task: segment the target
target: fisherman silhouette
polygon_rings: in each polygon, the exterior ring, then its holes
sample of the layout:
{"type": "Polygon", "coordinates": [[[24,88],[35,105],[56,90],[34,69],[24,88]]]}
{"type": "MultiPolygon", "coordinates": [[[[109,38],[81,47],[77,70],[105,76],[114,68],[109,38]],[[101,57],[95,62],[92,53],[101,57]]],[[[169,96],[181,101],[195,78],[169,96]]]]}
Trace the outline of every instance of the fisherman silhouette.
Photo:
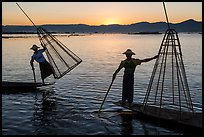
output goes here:
{"type": "Polygon", "coordinates": [[[132,58],[132,55],[136,55],[135,54],[131,49],[127,49],[123,54],[125,54],[127,58],[124,60],[122,60],[119,66],[115,72],[114,73],[112,78],[112,82],[116,77],[117,73],[124,67],[125,68],[123,77],[123,81],[122,96],[122,102],[120,102],[124,105],[125,104],[132,106],[131,105],[133,101],[134,85],[134,73],[137,65],[140,65],[141,63],[150,61],[157,58],[159,56],[157,55],[151,58],[147,58],[142,60],[138,59],[132,58]]]}
{"type": "Polygon", "coordinates": [[[44,79],[54,73],[53,72],[51,65],[46,61],[46,60],[43,54],[43,53],[46,49],[47,48],[39,49],[39,50],[37,49],[41,47],[36,46],[38,45],[34,45],[29,49],[32,49],[34,52],[32,56],[31,57],[30,64],[32,68],[33,72],[34,70],[34,66],[33,64],[34,60],[39,63],[40,71],[41,71],[41,75],[42,83],[45,84],[44,79]]]}

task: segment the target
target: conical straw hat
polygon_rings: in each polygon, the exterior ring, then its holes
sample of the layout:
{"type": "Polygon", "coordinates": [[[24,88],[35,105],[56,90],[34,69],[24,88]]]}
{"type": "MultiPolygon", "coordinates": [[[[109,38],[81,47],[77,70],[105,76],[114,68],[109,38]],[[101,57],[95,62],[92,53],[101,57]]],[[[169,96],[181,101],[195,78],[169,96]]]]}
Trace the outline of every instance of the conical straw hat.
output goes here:
{"type": "Polygon", "coordinates": [[[131,49],[127,49],[123,54],[128,54],[135,55],[135,54],[134,51],[133,53],[131,49]]]}
{"type": "Polygon", "coordinates": [[[34,45],[29,49],[33,49],[33,50],[38,48],[41,48],[36,45],[34,45]]]}

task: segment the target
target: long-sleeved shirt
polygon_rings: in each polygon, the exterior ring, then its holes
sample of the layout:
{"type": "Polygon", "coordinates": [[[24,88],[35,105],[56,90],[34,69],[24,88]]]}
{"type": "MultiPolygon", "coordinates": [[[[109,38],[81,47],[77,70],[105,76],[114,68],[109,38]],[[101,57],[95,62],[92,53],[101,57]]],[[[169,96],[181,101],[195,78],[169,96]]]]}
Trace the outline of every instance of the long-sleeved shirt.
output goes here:
{"type": "Polygon", "coordinates": [[[46,49],[41,49],[36,52],[34,52],[33,56],[32,54],[32,59],[38,62],[38,63],[46,61],[45,57],[44,57],[43,53],[45,50],[46,49]]]}

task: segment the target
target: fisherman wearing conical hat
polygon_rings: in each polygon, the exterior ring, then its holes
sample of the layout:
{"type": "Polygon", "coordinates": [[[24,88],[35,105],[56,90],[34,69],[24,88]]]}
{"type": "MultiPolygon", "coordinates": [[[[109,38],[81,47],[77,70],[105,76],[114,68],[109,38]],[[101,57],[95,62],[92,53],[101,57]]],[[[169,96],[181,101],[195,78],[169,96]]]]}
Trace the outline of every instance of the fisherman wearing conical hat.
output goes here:
{"type": "Polygon", "coordinates": [[[34,71],[34,67],[33,64],[34,60],[39,63],[41,73],[41,77],[43,84],[45,84],[44,81],[44,79],[54,73],[53,72],[51,65],[46,61],[46,60],[43,54],[43,53],[46,49],[47,48],[39,49],[39,50],[37,49],[41,47],[36,46],[38,45],[34,45],[29,49],[32,49],[34,52],[32,56],[31,57],[30,64],[32,68],[33,72],[34,71]]]}
{"type": "Polygon", "coordinates": [[[123,81],[122,96],[122,104],[126,104],[131,105],[132,101],[133,103],[134,85],[134,74],[136,66],[141,64],[141,63],[150,61],[157,58],[159,56],[157,55],[151,58],[147,58],[142,60],[138,59],[132,58],[132,55],[136,55],[135,54],[131,49],[127,49],[123,54],[125,54],[127,58],[121,62],[118,68],[114,73],[112,78],[112,82],[114,80],[117,74],[123,67],[125,68],[123,77],[123,81]]]}

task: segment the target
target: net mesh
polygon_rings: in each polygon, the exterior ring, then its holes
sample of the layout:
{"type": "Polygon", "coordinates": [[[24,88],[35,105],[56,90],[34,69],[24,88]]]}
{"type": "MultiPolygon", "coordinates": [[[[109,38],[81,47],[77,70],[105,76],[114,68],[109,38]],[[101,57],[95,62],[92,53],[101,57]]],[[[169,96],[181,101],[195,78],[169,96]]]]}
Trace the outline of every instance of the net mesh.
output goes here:
{"type": "Polygon", "coordinates": [[[193,111],[193,108],[191,99],[188,85],[186,76],[183,62],[182,57],[181,47],[178,36],[176,31],[172,29],[168,29],[165,34],[159,51],[159,56],[156,61],[148,87],[144,101],[145,105],[150,105],[161,108],[165,108],[177,110],[182,111],[182,110],[187,111],[193,111]]]}
{"type": "Polygon", "coordinates": [[[38,36],[42,46],[46,48],[45,52],[51,65],[54,72],[54,78],[58,79],[62,77],[69,72],[83,61],[75,54],[70,50],[62,43],[50,33],[43,28],[42,27],[38,27],[37,32],[38,32],[38,36]]]}

